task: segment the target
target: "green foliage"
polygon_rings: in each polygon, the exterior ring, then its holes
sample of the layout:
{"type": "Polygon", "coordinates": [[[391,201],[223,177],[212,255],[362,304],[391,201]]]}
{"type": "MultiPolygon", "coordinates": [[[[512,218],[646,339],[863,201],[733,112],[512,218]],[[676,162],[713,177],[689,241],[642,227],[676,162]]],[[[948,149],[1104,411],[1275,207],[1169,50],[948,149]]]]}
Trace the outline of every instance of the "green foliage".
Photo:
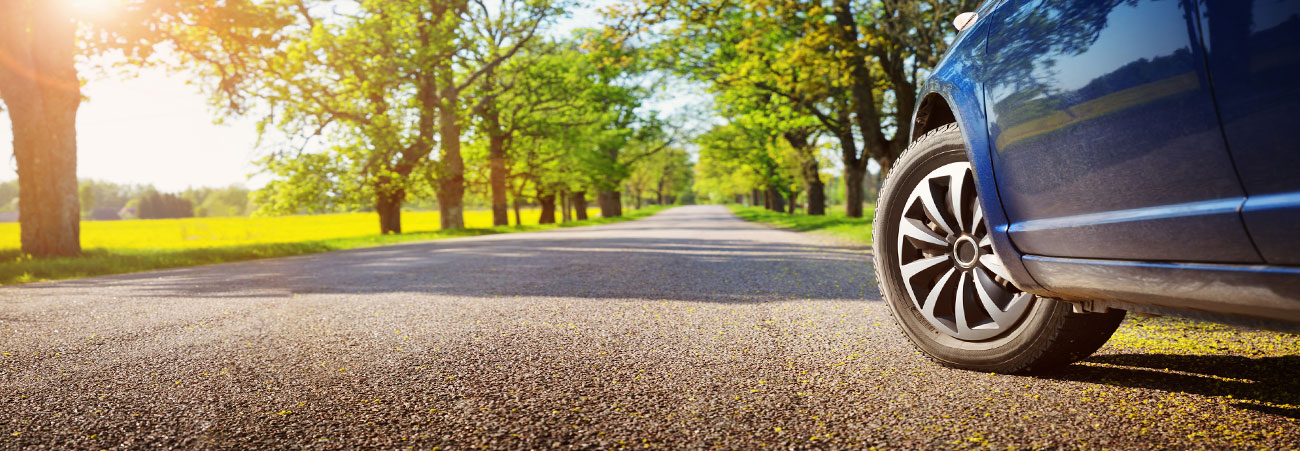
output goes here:
{"type": "Polygon", "coordinates": [[[79,188],[78,194],[82,217],[84,218],[88,216],[94,211],[95,203],[94,190],[90,187],[82,184],[79,188]]]}
{"type": "Polygon", "coordinates": [[[693,186],[694,166],[685,150],[676,148],[666,148],[642,159],[633,165],[631,172],[625,184],[633,196],[638,206],[643,198],[648,198],[651,203],[659,205],[677,204],[679,199],[689,196],[693,186]]]}
{"type": "Polygon", "coordinates": [[[194,216],[203,217],[246,216],[252,212],[252,204],[249,190],[239,185],[233,185],[221,188],[212,188],[208,187],[187,189],[180,195],[194,205],[194,216]]]}
{"type": "MultiPolygon", "coordinates": [[[[731,122],[744,121],[743,128],[767,130],[750,147],[767,146],[769,136],[783,136],[795,153],[771,152],[766,158],[756,152],[733,154],[733,158],[760,157],[741,165],[797,166],[803,184],[812,188],[819,177],[819,136],[837,140],[846,183],[863,175],[871,158],[887,169],[908,142],[907,130],[921,78],[937,61],[954,32],[946,25],[954,14],[975,8],[975,0],[832,0],[805,2],[690,0],[640,0],[612,10],[612,15],[620,19],[622,39],[653,47],[658,66],[709,85],[718,114],[731,122]]],[[[775,171],[768,171],[769,190],[782,191],[787,184],[771,178],[775,171]]],[[[708,196],[724,195],[723,183],[714,185],[708,196]]],[[[860,199],[861,186],[854,183],[845,188],[860,199]]],[[[848,205],[849,214],[858,215],[862,204],[848,205]]]]}
{"type": "Polygon", "coordinates": [[[177,194],[163,193],[151,189],[140,197],[136,212],[136,216],[140,219],[186,218],[194,216],[194,207],[190,201],[177,194]]]}
{"type": "Polygon", "coordinates": [[[9,180],[11,181],[0,182],[0,212],[14,211],[17,207],[18,199],[18,180],[9,180]]]}

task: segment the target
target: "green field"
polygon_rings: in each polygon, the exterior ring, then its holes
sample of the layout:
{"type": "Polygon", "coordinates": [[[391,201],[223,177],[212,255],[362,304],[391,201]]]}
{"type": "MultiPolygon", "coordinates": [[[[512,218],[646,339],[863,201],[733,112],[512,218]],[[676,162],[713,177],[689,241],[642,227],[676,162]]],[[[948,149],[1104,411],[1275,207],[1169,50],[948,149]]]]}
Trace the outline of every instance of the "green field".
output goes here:
{"type": "Polygon", "coordinates": [[[653,207],[630,211],[621,218],[598,218],[599,209],[589,210],[592,219],[553,225],[538,225],[540,210],[523,210],[524,226],[491,227],[491,211],[468,211],[464,214],[467,229],[458,231],[437,231],[440,220],[438,212],[403,212],[402,217],[403,235],[380,235],[376,213],[354,213],[265,217],[241,217],[106,221],[86,221],[81,223],[81,238],[84,256],[75,258],[31,259],[20,252],[20,229],[17,223],[0,223],[0,285],[123,273],[157,269],[296,255],[397,243],[599,224],[639,218],[651,215],[662,208],[653,207]]]}
{"type": "Polygon", "coordinates": [[[790,214],[774,212],[760,207],[749,207],[730,204],[731,211],[744,220],[765,223],[799,231],[807,231],[829,235],[839,239],[857,244],[870,245],[872,240],[872,221],[875,211],[869,207],[864,210],[864,218],[848,218],[842,208],[827,208],[827,214],[823,216],[813,216],[800,213],[790,214]]]}

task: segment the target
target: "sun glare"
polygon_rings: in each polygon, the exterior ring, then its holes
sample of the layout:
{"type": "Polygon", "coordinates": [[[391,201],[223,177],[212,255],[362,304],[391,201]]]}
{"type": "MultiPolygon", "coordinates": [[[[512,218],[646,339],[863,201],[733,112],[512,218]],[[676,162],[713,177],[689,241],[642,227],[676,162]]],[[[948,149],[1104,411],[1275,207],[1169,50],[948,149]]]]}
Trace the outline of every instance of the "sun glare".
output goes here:
{"type": "Polygon", "coordinates": [[[81,17],[92,18],[100,18],[111,15],[121,7],[122,0],[64,0],[73,15],[81,17]]]}

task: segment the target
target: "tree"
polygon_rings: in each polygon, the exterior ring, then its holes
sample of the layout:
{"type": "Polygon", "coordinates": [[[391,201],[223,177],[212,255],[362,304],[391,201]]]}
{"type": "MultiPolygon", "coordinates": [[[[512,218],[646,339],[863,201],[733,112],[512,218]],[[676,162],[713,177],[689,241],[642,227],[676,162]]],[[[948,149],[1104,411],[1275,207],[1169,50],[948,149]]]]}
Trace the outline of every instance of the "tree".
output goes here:
{"type": "MultiPolygon", "coordinates": [[[[509,62],[486,73],[474,95],[477,100],[474,110],[477,119],[475,127],[480,139],[486,134],[490,195],[495,225],[508,225],[508,186],[515,163],[521,156],[515,144],[528,140],[557,139],[573,135],[571,129],[592,124],[591,115],[600,107],[587,102],[586,91],[590,89],[595,69],[588,56],[584,54],[571,42],[535,41],[509,62]]],[[[570,174],[572,179],[580,174],[570,174]]]]}
{"type": "Polygon", "coordinates": [[[77,51],[75,40],[76,24],[58,2],[39,0],[0,0],[0,61],[0,95],[3,99],[13,127],[14,149],[19,180],[19,214],[22,252],[39,257],[72,256],[80,253],[78,184],[76,178],[76,112],[81,101],[80,84],[74,64],[77,51]]]}
{"type": "Polygon", "coordinates": [[[328,2],[285,0],[297,16],[293,26],[278,30],[274,45],[256,49],[246,60],[252,62],[228,68],[246,75],[235,88],[214,92],[232,104],[229,114],[240,114],[251,105],[268,111],[264,123],[300,140],[304,145],[282,149],[261,161],[265,169],[279,178],[258,194],[268,212],[311,208],[302,201],[327,200],[342,206],[362,205],[362,197],[371,197],[383,233],[401,233],[400,212],[409,192],[431,193],[438,199],[443,229],[463,228],[464,164],[461,141],[466,114],[472,107],[466,94],[479,80],[515,55],[559,9],[549,1],[504,0],[490,3],[485,0],[463,0],[448,2],[362,0],[348,13],[326,14],[328,2]],[[312,157],[306,157],[305,143],[320,136],[330,143],[312,157]]]}
{"type": "Polygon", "coordinates": [[[167,193],[160,193],[156,190],[150,189],[139,198],[137,209],[137,218],[142,219],[161,219],[194,217],[193,203],[179,195],[167,193]]]}
{"type": "Polygon", "coordinates": [[[83,217],[89,218],[93,212],[96,205],[93,187],[86,184],[80,186],[78,195],[82,218],[83,217]]]}
{"type": "Polygon", "coordinates": [[[644,49],[637,48],[611,34],[610,30],[587,30],[581,37],[583,45],[597,64],[596,81],[587,92],[587,102],[602,106],[588,131],[596,151],[584,153],[580,159],[597,193],[597,201],[602,217],[622,216],[621,184],[630,174],[629,165],[674,143],[676,139],[654,111],[639,111],[645,98],[649,97],[653,85],[642,77],[652,69],[644,49]]]}
{"type": "Polygon", "coordinates": [[[196,37],[239,45],[259,41],[243,29],[275,21],[274,5],[260,5],[248,0],[209,1],[205,0],[133,0],[120,3],[118,13],[98,20],[74,17],[74,11],[63,2],[44,0],[0,0],[0,69],[0,96],[11,119],[14,139],[14,155],[18,165],[21,240],[23,252],[38,257],[68,256],[80,254],[78,183],[76,179],[76,113],[82,99],[75,62],[78,55],[91,55],[120,50],[130,62],[138,63],[153,52],[154,46],[163,42],[183,47],[196,37]]]}
{"type": "Polygon", "coordinates": [[[635,164],[628,179],[627,184],[631,190],[636,207],[640,208],[644,194],[653,194],[653,203],[657,205],[673,204],[677,198],[691,189],[693,172],[693,166],[685,150],[676,148],[668,148],[641,160],[635,164]]]}
{"type": "Polygon", "coordinates": [[[827,0],[811,2],[779,2],[768,0],[743,0],[739,2],[712,0],[680,1],[648,0],[622,12],[625,35],[662,36],[678,69],[704,80],[713,80],[720,89],[758,90],[782,99],[790,107],[817,120],[823,130],[839,142],[847,195],[846,214],[861,217],[867,161],[874,159],[886,172],[909,141],[907,133],[920,79],[937,62],[954,30],[946,25],[950,17],[977,4],[972,0],[827,0]]]}
{"type": "Polygon", "coordinates": [[[716,126],[698,139],[700,150],[700,162],[697,177],[700,190],[716,200],[729,198],[749,192],[761,193],[761,204],[774,211],[785,211],[786,200],[797,194],[798,176],[801,166],[797,159],[791,157],[796,153],[774,130],[756,124],[744,117],[739,117],[724,125],[716,126]]]}

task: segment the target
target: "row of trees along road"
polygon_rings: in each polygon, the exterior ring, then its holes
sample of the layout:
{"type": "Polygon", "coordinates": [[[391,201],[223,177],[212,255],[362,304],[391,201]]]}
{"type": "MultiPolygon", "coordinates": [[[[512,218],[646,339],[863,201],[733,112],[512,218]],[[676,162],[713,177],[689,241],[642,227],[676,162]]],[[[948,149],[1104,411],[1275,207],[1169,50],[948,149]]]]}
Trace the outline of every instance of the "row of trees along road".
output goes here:
{"type": "MultiPolygon", "coordinates": [[[[520,204],[526,199],[540,203],[544,222],[554,222],[556,203],[574,207],[580,219],[586,215],[586,200],[593,192],[604,217],[622,215],[621,190],[638,165],[661,153],[681,155],[666,124],[642,105],[651,93],[643,75],[654,68],[646,50],[624,45],[618,34],[605,29],[582,29],[562,38],[546,30],[572,6],[559,0],[261,0],[122,0],[116,13],[94,20],[77,16],[63,1],[0,0],[0,94],[14,127],[23,251],[36,257],[79,254],[75,113],[82,99],[75,62],[113,53],[128,66],[165,65],[197,74],[221,116],[256,116],[264,140],[279,143],[257,162],[273,179],[253,196],[262,213],[320,212],[373,207],[384,233],[401,233],[401,204],[412,199],[437,199],[443,229],[464,228],[464,199],[468,191],[491,199],[495,225],[508,225],[511,203],[518,223],[520,204]]],[[[665,167],[689,174],[690,160],[665,167]]],[[[682,177],[656,185],[661,194],[682,177]]]]}
{"type": "Polygon", "coordinates": [[[779,210],[785,199],[806,192],[809,214],[824,214],[825,196],[818,155],[825,136],[838,151],[844,174],[847,216],[862,217],[868,161],[875,160],[885,174],[909,142],[907,133],[922,77],[938,60],[956,31],[948,24],[958,12],[974,10],[979,0],[634,0],[609,9],[609,14],[618,20],[618,36],[628,46],[639,45],[663,68],[706,84],[714,95],[716,110],[726,121],[701,137],[697,188],[730,198],[758,188],[766,192],[768,206],[779,210]]]}

